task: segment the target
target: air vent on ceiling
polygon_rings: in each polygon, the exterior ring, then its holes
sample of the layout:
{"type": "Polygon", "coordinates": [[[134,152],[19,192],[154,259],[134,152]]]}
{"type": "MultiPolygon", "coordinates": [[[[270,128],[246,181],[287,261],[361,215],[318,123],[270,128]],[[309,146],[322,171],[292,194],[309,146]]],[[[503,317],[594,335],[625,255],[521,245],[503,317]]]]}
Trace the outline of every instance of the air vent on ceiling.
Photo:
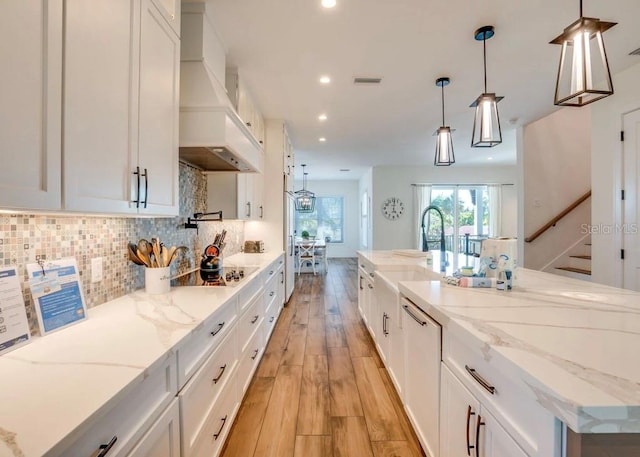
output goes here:
{"type": "Polygon", "coordinates": [[[382,78],[376,77],[355,77],[354,80],[354,84],[373,85],[382,83],[381,82],[382,78]]]}
{"type": "Polygon", "coordinates": [[[339,169],[340,172],[348,172],[352,170],[349,169],[339,169]]]}
{"type": "Polygon", "coordinates": [[[631,55],[640,56],[640,48],[637,49],[629,53],[629,55],[631,55]]]}

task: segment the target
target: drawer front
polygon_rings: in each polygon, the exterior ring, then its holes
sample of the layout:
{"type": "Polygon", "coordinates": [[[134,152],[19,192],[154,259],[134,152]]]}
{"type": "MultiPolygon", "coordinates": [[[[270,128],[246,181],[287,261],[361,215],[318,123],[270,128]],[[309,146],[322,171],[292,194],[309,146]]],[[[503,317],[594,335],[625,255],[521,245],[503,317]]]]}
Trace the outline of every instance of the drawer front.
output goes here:
{"type": "Polygon", "coordinates": [[[277,321],[281,308],[281,304],[277,299],[278,296],[276,295],[266,309],[263,324],[265,341],[268,341],[277,321]]]}
{"type": "Polygon", "coordinates": [[[181,389],[201,365],[204,360],[219,344],[224,338],[233,326],[237,319],[237,298],[234,298],[223,305],[199,327],[199,329],[193,333],[189,339],[177,349],[178,381],[179,390],[181,389]]]}
{"type": "Polygon", "coordinates": [[[254,278],[248,283],[244,285],[240,291],[239,295],[238,310],[241,315],[247,307],[251,305],[253,301],[257,294],[259,294],[263,284],[262,276],[258,274],[258,276],[254,278]]]}
{"type": "Polygon", "coordinates": [[[263,279],[265,285],[267,283],[276,277],[277,275],[278,268],[280,267],[280,263],[281,259],[278,259],[270,264],[264,271],[263,274],[263,279]]]}
{"type": "Polygon", "coordinates": [[[238,385],[241,389],[239,393],[241,399],[248,387],[252,378],[254,372],[263,354],[265,345],[262,329],[259,329],[247,345],[246,349],[240,356],[238,372],[238,385]]]}
{"type": "Polygon", "coordinates": [[[171,356],[160,366],[155,369],[110,411],[91,427],[72,445],[58,455],[65,456],[92,456],[102,445],[106,445],[116,438],[114,443],[109,452],[109,457],[115,457],[126,456],[159,416],[175,396],[177,391],[175,369],[175,357],[171,356]]]}
{"type": "Polygon", "coordinates": [[[144,436],[129,455],[126,457],[180,457],[179,412],[179,408],[178,399],[174,399],[170,405],[144,436]]]}
{"type": "Polygon", "coordinates": [[[237,390],[236,372],[230,378],[214,405],[208,418],[190,453],[183,453],[181,457],[218,457],[231,427],[239,406],[237,390]]]}
{"type": "Polygon", "coordinates": [[[235,329],[232,329],[218,347],[191,379],[179,395],[182,414],[181,430],[182,442],[182,453],[186,456],[191,454],[198,438],[207,424],[207,419],[213,412],[213,407],[233,376],[237,368],[236,339],[235,329]]]}
{"type": "Polygon", "coordinates": [[[277,299],[279,284],[280,286],[280,270],[276,270],[276,271],[265,284],[264,293],[265,308],[268,308],[270,306],[271,302],[277,299]]]}
{"type": "Polygon", "coordinates": [[[361,256],[358,256],[358,266],[361,271],[366,274],[372,277],[375,269],[373,264],[361,256]]]}
{"type": "Polygon", "coordinates": [[[241,316],[238,323],[238,343],[239,353],[244,352],[246,346],[252,337],[257,328],[259,328],[262,322],[264,315],[264,301],[261,293],[260,295],[256,296],[253,301],[241,316]]]}
{"type": "Polygon", "coordinates": [[[528,393],[529,388],[519,380],[500,371],[491,360],[487,360],[482,353],[466,344],[448,332],[444,332],[443,339],[443,361],[447,366],[462,382],[498,420],[507,431],[530,456],[554,455],[546,454],[553,445],[555,433],[554,417],[534,400],[528,393]]]}

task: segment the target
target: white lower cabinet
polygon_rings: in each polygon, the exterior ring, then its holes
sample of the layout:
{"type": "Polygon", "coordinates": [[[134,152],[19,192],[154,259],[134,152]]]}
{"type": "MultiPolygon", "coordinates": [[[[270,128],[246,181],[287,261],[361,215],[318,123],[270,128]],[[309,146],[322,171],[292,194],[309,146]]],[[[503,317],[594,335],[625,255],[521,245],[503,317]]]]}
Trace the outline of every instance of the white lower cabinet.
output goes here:
{"type": "Polygon", "coordinates": [[[404,311],[403,320],[403,329],[405,337],[405,354],[404,358],[405,374],[405,381],[404,404],[409,418],[424,449],[429,456],[437,456],[439,447],[439,418],[437,413],[440,402],[440,380],[441,338],[442,330],[440,325],[425,314],[412,302],[403,297],[400,303],[404,311]]]}
{"type": "Polygon", "coordinates": [[[179,406],[178,399],[174,399],[170,405],[147,432],[128,456],[129,457],[180,457],[180,453],[179,406]]]}
{"type": "Polygon", "coordinates": [[[238,361],[237,353],[236,328],[230,331],[212,354],[204,363],[179,394],[182,417],[181,425],[182,447],[182,457],[196,455],[195,449],[207,432],[207,425],[216,414],[215,407],[221,398],[227,396],[237,397],[235,383],[231,384],[229,380],[234,378],[238,361]]]}
{"type": "Polygon", "coordinates": [[[171,356],[165,360],[161,366],[149,372],[148,376],[136,386],[113,408],[87,429],[83,431],[80,437],[71,445],[57,452],[53,452],[50,456],[93,456],[101,450],[110,449],[103,453],[109,457],[122,457],[132,455],[138,456],[147,454],[132,454],[132,449],[152,426],[175,397],[177,390],[175,368],[176,364],[175,357],[171,356]]]}
{"type": "Polygon", "coordinates": [[[479,457],[527,457],[526,453],[521,449],[495,418],[456,377],[443,362],[442,367],[441,386],[442,390],[440,412],[441,423],[440,436],[440,455],[450,457],[474,456],[479,457]]]}

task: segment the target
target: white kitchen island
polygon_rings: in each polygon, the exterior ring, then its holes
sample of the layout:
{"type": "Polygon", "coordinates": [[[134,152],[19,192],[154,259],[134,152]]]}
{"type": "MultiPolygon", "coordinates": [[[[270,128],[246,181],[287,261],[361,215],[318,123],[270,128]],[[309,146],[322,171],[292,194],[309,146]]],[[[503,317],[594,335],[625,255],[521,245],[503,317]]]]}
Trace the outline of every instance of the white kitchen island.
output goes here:
{"type": "MultiPolygon", "coordinates": [[[[409,271],[422,271],[425,281],[396,281],[400,296],[395,306],[400,310],[405,306],[415,306],[413,313],[423,313],[440,326],[442,335],[440,384],[440,420],[436,427],[438,439],[428,445],[435,456],[456,457],[458,452],[475,454],[475,446],[484,457],[505,456],[640,456],[640,370],[637,353],[640,342],[640,294],[634,292],[524,269],[518,269],[513,291],[508,292],[491,289],[467,289],[440,283],[438,274],[427,270],[424,261],[394,255],[389,251],[361,251],[359,255],[360,268],[373,269],[370,281],[375,281],[376,298],[386,300],[379,288],[392,278],[407,277],[409,271]],[[464,410],[457,415],[449,406],[457,401],[464,410]],[[452,426],[461,428],[460,432],[447,430],[452,426]]],[[[404,347],[405,359],[404,374],[400,377],[390,374],[398,389],[398,382],[408,385],[411,367],[418,364],[422,353],[430,348],[404,347]]],[[[386,320],[387,331],[374,334],[375,340],[392,336],[390,355],[394,354],[394,330],[399,340],[405,327],[414,321],[401,312],[396,318],[397,330],[386,320]]],[[[394,360],[385,360],[388,369],[394,366],[394,360]]],[[[401,393],[407,407],[406,391],[401,393]]]]}

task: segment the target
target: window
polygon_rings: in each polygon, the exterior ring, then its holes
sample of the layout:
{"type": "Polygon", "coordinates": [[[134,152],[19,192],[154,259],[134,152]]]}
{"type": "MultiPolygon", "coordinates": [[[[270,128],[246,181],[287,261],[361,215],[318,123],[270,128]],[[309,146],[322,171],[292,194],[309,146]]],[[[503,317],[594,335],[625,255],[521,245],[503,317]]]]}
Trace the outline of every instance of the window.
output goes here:
{"type": "Polygon", "coordinates": [[[314,213],[304,213],[296,212],[296,232],[299,237],[304,230],[309,231],[310,236],[314,236],[318,239],[323,239],[330,236],[331,242],[338,243],[344,242],[343,238],[344,226],[344,197],[318,197],[317,195],[314,213]]]}

